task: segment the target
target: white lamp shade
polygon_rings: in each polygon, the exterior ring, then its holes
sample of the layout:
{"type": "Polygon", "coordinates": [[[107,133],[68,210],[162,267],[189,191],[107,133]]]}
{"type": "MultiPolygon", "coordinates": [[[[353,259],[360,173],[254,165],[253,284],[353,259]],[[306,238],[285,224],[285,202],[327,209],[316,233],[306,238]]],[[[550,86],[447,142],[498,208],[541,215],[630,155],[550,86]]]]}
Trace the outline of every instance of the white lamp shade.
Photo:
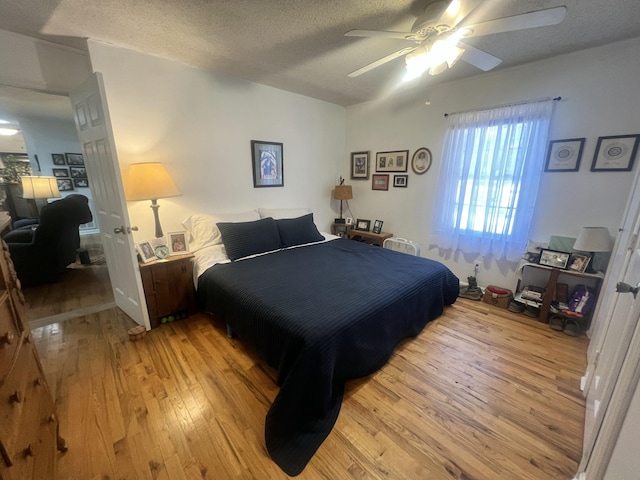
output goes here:
{"type": "Polygon", "coordinates": [[[50,177],[42,176],[38,177],[34,176],[21,176],[23,194],[23,198],[28,199],[35,199],[56,198],[61,197],[55,177],[50,177]]]}
{"type": "Polygon", "coordinates": [[[136,163],[130,165],[127,173],[124,178],[124,187],[126,199],[130,201],[149,200],[178,196],[181,194],[170,175],[162,164],[158,162],[150,163],[136,163]]]}
{"type": "Polygon", "coordinates": [[[573,248],[576,250],[587,252],[610,252],[613,246],[613,242],[611,237],[607,228],[603,227],[582,227],[575,242],[573,248]]]}

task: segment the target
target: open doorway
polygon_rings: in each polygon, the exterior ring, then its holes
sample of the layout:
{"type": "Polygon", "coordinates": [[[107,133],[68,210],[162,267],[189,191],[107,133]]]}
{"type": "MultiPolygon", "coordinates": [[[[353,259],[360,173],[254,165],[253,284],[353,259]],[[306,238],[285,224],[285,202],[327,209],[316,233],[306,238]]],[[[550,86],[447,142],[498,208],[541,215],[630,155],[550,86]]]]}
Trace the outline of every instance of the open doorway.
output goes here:
{"type": "MultiPolygon", "coordinates": [[[[0,153],[10,154],[28,162],[29,174],[36,176],[54,176],[60,184],[61,198],[72,193],[86,195],[95,220],[80,227],[81,250],[76,263],[70,264],[59,281],[49,284],[24,288],[26,314],[33,327],[64,320],[114,306],[113,294],[95,217],[90,183],[83,171],[81,149],[74,124],[70,101],[67,96],[49,94],[14,87],[0,86],[0,118],[18,127],[18,132],[10,136],[0,136],[0,153]]],[[[16,199],[20,200],[19,180],[13,179],[13,189],[16,199]]],[[[14,209],[13,216],[24,217],[25,213],[14,209]]],[[[6,198],[0,198],[5,209],[6,198]]],[[[38,202],[56,201],[52,198],[38,202]]]]}

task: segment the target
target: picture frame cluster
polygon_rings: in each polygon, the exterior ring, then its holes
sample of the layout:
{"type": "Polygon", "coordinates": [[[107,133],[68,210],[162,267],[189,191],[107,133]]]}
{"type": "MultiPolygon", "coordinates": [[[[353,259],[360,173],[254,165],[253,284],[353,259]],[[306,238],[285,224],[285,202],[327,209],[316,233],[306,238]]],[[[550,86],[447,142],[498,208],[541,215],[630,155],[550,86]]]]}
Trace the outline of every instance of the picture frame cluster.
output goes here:
{"type": "Polygon", "coordinates": [[[89,181],[82,153],[52,153],[52,162],[54,166],[52,173],[56,180],[59,191],[63,192],[72,191],[78,188],[89,188],[89,181]]]}
{"type": "MultiPolygon", "coordinates": [[[[631,134],[629,135],[600,136],[597,141],[591,165],[590,171],[595,172],[632,171],[640,142],[640,134],[631,134]]],[[[556,140],[550,141],[548,146],[544,172],[575,172],[579,171],[582,156],[586,141],[585,137],[556,140]]]]}
{"type": "Polygon", "coordinates": [[[167,256],[182,255],[186,254],[190,252],[189,246],[188,235],[186,231],[176,231],[174,232],[168,232],[166,236],[136,243],[136,250],[138,254],[140,262],[145,263],[160,260],[164,260],[167,256]]]}
{"type": "Polygon", "coordinates": [[[408,168],[410,163],[413,174],[422,175],[428,171],[432,163],[432,156],[430,150],[424,146],[416,150],[410,158],[408,150],[381,151],[375,154],[375,173],[371,173],[371,160],[369,151],[359,151],[351,153],[350,166],[352,180],[367,180],[371,177],[372,190],[388,191],[390,183],[396,188],[407,188],[409,181],[408,168]]]}

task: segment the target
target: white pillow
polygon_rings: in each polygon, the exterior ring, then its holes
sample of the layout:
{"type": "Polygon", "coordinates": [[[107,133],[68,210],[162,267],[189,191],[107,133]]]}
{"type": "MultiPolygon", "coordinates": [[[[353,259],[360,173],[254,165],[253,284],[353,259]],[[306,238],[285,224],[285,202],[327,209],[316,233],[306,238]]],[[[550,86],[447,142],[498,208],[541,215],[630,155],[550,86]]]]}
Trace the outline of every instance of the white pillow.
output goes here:
{"type": "Polygon", "coordinates": [[[275,220],[280,219],[286,219],[297,218],[311,213],[311,210],[308,208],[283,208],[279,209],[259,208],[260,217],[263,218],[271,217],[275,220]]]}
{"type": "Polygon", "coordinates": [[[260,214],[256,209],[250,211],[231,214],[215,214],[211,215],[201,214],[193,214],[183,221],[182,224],[189,234],[189,246],[191,251],[194,252],[205,247],[222,244],[222,237],[216,223],[219,222],[245,222],[249,221],[260,220],[260,214]]]}

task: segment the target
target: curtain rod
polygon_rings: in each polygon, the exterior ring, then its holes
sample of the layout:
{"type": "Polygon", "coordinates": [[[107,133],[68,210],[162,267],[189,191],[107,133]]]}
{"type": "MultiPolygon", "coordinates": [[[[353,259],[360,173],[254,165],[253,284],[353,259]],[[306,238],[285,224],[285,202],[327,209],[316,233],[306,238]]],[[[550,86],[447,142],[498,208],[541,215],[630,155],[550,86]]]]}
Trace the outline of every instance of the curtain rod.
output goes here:
{"type": "MultiPolygon", "coordinates": [[[[535,103],[544,101],[548,100],[545,98],[543,99],[529,100],[525,101],[506,104],[489,107],[485,107],[464,111],[449,113],[444,113],[444,117],[448,117],[449,115],[462,113],[466,113],[485,110],[490,110],[488,109],[507,107],[525,104],[530,103],[535,103]]],[[[563,97],[559,96],[551,99],[554,101],[560,101],[563,97]]]]}

